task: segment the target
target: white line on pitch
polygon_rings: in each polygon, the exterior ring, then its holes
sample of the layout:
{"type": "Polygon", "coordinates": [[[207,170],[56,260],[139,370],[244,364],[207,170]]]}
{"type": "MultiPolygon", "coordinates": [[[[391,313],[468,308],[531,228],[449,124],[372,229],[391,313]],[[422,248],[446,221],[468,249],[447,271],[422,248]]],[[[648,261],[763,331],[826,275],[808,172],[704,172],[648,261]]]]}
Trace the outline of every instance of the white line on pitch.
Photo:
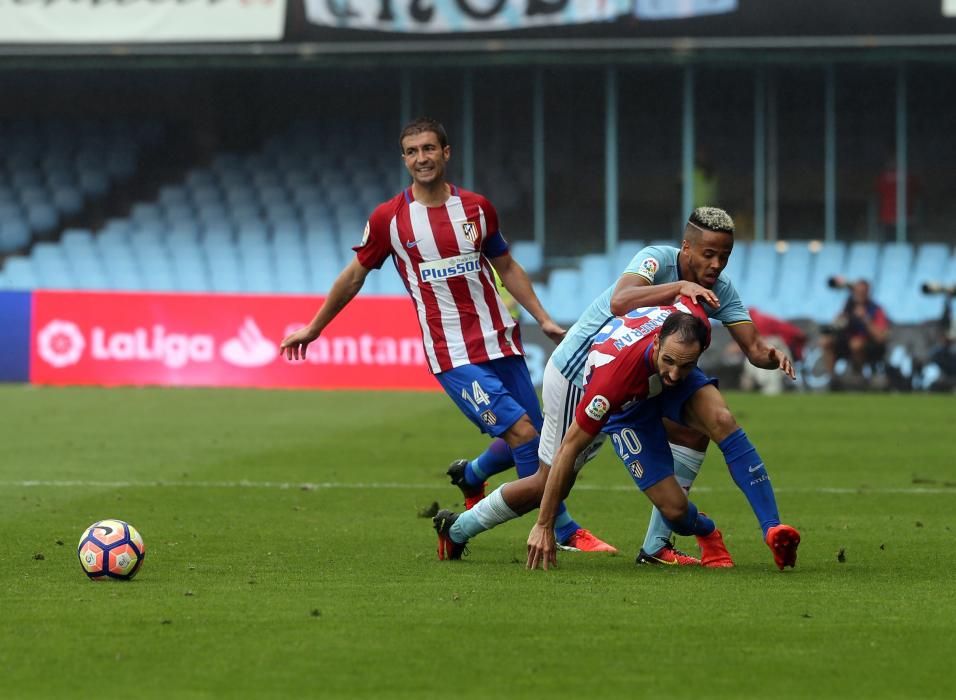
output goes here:
{"type": "MultiPolygon", "coordinates": [[[[153,480],[140,481],[54,480],[0,480],[0,487],[102,488],[194,488],[227,489],[242,488],[284,490],[321,490],[344,489],[371,490],[431,490],[443,485],[439,482],[429,484],[388,482],[286,482],[241,480],[237,481],[203,481],[179,480],[175,481],[153,480]]],[[[916,487],[882,488],[860,487],[854,488],[818,487],[782,487],[774,490],[781,493],[860,494],[899,494],[903,495],[938,494],[956,494],[956,488],[916,487]]],[[[595,485],[583,483],[575,486],[576,491],[631,491],[637,488],[631,485],[595,485]]],[[[734,487],[710,487],[700,486],[694,492],[710,492],[733,491],[734,487]]]]}

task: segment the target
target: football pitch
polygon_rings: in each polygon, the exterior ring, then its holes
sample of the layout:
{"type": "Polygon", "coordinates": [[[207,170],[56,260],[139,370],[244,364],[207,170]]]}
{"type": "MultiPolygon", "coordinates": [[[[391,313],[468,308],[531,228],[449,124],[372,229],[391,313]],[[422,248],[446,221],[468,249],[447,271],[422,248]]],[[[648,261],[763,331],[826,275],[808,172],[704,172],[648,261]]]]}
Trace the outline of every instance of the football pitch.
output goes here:
{"type": "MultiPolygon", "coordinates": [[[[443,474],[450,460],[478,453],[487,442],[441,394],[129,389],[64,389],[0,386],[3,458],[0,462],[0,694],[4,697],[320,697],[324,698],[773,697],[956,697],[956,461],[953,448],[956,402],[952,397],[905,395],[790,395],[776,398],[731,394],[728,401],[768,465],[784,521],[799,528],[803,537],[796,569],[777,572],[752,514],[712,445],[693,498],[717,522],[738,565],[733,570],[639,569],[633,561],[643,537],[650,506],[609,449],[586,467],[568,503],[578,521],[621,549],[621,556],[560,553],[558,570],[528,572],[523,566],[531,515],[475,539],[462,562],[437,562],[428,506],[457,507],[462,499],[443,474]],[[90,583],[77,564],[76,544],[85,527],[104,517],[125,519],[141,531],[147,548],[146,562],[133,582],[90,583]]],[[[677,544],[696,553],[692,538],[677,544]]]]}

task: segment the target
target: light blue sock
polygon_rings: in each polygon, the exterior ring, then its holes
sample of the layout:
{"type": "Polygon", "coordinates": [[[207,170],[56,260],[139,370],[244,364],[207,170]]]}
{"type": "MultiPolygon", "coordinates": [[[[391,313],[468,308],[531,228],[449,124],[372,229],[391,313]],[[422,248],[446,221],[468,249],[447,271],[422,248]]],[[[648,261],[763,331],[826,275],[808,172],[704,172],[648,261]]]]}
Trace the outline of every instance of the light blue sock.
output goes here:
{"type": "MultiPolygon", "coordinates": [[[[516,447],[512,451],[514,456],[516,469],[520,478],[532,475],[537,471],[539,464],[537,455],[539,443],[539,438],[535,437],[532,441],[516,447]]],[[[567,511],[565,504],[561,502],[556,510],[555,529],[556,542],[564,545],[576,531],[580,529],[580,525],[573,519],[567,511]]]]}
{"type": "Polygon", "coordinates": [[[519,517],[507,504],[502,493],[503,486],[497,489],[472,508],[460,514],[450,529],[449,536],[455,543],[462,544],[479,534],[498,525],[519,517]]]}
{"type": "MultiPolygon", "coordinates": [[[[675,476],[685,492],[689,492],[694,481],[698,475],[705,457],[706,453],[671,443],[670,445],[675,465],[675,476]]],[[[647,554],[654,554],[671,539],[672,531],[656,507],[652,511],[646,536],[642,548],[647,554]]]]}

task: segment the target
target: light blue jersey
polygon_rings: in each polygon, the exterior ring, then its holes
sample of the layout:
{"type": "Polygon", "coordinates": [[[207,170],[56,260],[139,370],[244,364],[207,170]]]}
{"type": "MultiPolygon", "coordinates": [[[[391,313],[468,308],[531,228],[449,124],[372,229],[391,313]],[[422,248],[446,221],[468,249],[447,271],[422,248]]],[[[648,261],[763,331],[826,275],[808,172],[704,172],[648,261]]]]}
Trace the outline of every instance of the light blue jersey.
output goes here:
{"type": "MultiPolygon", "coordinates": [[[[564,377],[579,387],[583,385],[583,368],[594,337],[612,315],[610,307],[612,294],[617,280],[591,303],[552,354],[551,360],[564,377]]],[[[678,248],[667,246],[650,246],[644,248],[636,254],[622,274],[636,274],[655,285],[681,281],[678,264],[678,248]]],[[[725,325],[752,321],[730,280],[721,273],[712,290],[720,301],[720,308],[714,309],[705,305],[708,316],[720,321],[725,325]]]]}

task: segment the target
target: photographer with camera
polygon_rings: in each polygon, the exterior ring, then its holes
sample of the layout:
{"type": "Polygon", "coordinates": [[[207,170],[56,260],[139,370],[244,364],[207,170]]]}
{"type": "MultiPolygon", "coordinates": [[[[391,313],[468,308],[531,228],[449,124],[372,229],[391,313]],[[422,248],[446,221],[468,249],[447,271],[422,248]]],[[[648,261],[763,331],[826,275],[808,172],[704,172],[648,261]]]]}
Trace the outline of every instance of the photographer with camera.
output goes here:
{"type": "Polygon", "coordinates": [[[836,317],[831,327],[824,328],[821,338],[821,345],[831,378],[831,389],[855,381],[862,381],[867,367],[871,378],[882,377],[882,367],[886,353],[890,322],[881,306],[870,298],[870,283],[862,279],[852,282],[838,276],[829,278],[828,284],[832,289],[850,289],[850,295],[843,309],[836,317]],[[838,359],[848,359],[852,375],[839,379],[833,373],[838,359]]]}
{"type": "Polygon", "coordinates": [[[934,391],[943,391],[948,392],[956,390],[956,324],[953,317],[952,310],[953,302],[956,297],[956,284],[945,285],[926,281],[922,286],[923,293],[928,295],[935,294],[946,295],[942,317],[938,323],[938,335],[936,344],[929,355],[929,362],[937,367],[940,374],[928,388],[934,391]]]}

